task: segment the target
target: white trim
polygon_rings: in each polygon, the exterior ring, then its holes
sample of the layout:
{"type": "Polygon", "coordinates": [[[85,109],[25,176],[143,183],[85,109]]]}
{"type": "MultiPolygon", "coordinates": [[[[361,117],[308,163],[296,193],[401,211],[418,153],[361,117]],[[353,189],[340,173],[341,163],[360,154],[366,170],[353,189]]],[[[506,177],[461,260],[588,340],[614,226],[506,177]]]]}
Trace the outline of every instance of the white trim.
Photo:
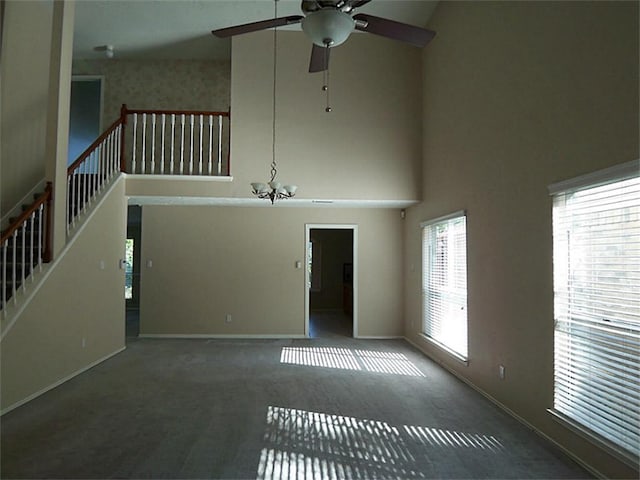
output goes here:
{"type": "Polygon", "coordinates": [[[124,346],[119,349],[102,357],[86,366],[63,378],[44,388],[13,404],[0,412],[0,416],[1,416],[29,402],[43,394],[55,388],[77,376],[85,372],[103,362],[125,350],[127,346],[124,346]]]}
{"type": "Polygon", "coordinates": [[[424,221],[420,223],[420,228],[424,228],[424,227],[449,220],[455,218],[465,216],[467,215],[466,210],[460,210],[455,212],[435,218],[430,220],[424,221]]]}
{"type": "Polygon", "coordinates": [[[294,334],[214,334],[139,334],[137,338],[160,339],[238,339],[303,339],[308,337],[306,335],[294,334]]]}
{"type": "Polygon", "coordinates": [[[307,287],[310,281],[307,266],[309,261],[308,257],[307,246],[310,240],[310,231],[313,229],[326,229],[324,230],[338,229],[353,230],[352,261],[353,268],[352,289],[353,306],[352,311],[353,327],[352,325],[353,338],[359,338],[358,335],[358,224],[305,224],[304,265],[305,269],[304,280],[304,327],[305,337],[309,338],[309,290],[307,287]]]}
{"type": "Polygon", "coordinates": [[[441,350],[445,353],[451,356],[455,360],[467,366],[469,365],[469,358],[462,355],[433,338],[423,333],[421,331],[418,335],[426,342],[441,350]]]}
{"type": "Polygon", "coordinates": [[[22,212],[22,205],[26,204],[31,205],[35,201],[33,197],[36,193],[43,193],[46,186],[46,179],[43,178],[23,197],[0,219],[0,223],[3,229],[5,228],[5,222],[9,227],[8,222],[9,218],[19,216],[22,212]]]}
{"type": "Polygon", "coordinates": [[[436,357],[434,357],[426,351],[417,343],[405,335],[404,339],[419,351],[455,377],[473,389],[516,420],[559,449],[586,470],[592,474],[597,478],[603,479],[608,478],[603,474],[594,468],[554,439],[539,429],[482,389],[468,379],[451,368],[436,357]]]}
{"type": "Polygon", "coordinates": [[[35,274],[32,285],[24,294],[20,296],[20,303],[13,311],[9,304],[0,312],[0,316],[3,315],[1,324],[0,342],[11,329],[23,311],[40,289],[49,276],[68,252],[78,238],[80,233],[85,229],[91,219],[106,200],[122,179],[122,173],[112,181],[108,189],[100,194],[97,203],[91,208],[86,216],[81,216],[79,225],[68,234],[66,244],[62,250],[50,264],[43,264],[43,269],[41,274],[35,274]]]}
{"type": "Polygon", "coordinates": [[[632,454],[622,450],[615,444],[592,432],[587,428],[560,412],[552,408],[546,410],[556,422],[575,433],[584,439],[602,449],[624,463],[633,468],[637,468],[637,458],[632,454]]]}
{"type": "MultiPolygon", "coordinates": [[[[233,176],[207,176],[199,175],[201,176],[189,175],[174,175],[152,174],[142,174],[122,173],[127,179],[149,181],[167,180],[174,181],[179,180],[191,182],[226,182],[224,183],[232,182],[234,178],[233,176]]],[[[157,197],[160,198],[173,198],[171,197],[157,197]]]]}
{"type": "Polygon", "coordinates": [[[590,188],[620,180],[622,180],[640,175],[640,159],[638,159],[613,166],[566,180],[554,183],[548,186],[549,194],[554,195],[561,193],[569,193],[586,188],[590,188]]]}
{"type": "Polygon", "coordinates": [[[403,339],[404,337],[400,335],[396,336],[358,336],[353,338],[355,338],[365,340],[386,340],[403,339]]]}

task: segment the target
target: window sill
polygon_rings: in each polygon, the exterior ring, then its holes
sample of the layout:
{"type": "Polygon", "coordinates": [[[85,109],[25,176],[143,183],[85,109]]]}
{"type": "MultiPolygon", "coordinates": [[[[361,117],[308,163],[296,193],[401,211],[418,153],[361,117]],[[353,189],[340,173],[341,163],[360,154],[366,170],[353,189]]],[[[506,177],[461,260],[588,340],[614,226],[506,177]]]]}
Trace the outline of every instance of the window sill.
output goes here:
{"type": "Polygon", "coordinates": [[[601,436],[562,413],[551,408],[546,410],[555,421],[609,454],[632,468],[638,468],[638,457],[634,457],[633,453],[627,451],[601,436]]]}
{"type": "Polygon", "coordinates": [[[419,333],[419,336],[428,343],[436,347],[449,355],[459,362],[467,366],[469,365],[469,360],[440,342],[430,337],[423,333],[419,333]]]}

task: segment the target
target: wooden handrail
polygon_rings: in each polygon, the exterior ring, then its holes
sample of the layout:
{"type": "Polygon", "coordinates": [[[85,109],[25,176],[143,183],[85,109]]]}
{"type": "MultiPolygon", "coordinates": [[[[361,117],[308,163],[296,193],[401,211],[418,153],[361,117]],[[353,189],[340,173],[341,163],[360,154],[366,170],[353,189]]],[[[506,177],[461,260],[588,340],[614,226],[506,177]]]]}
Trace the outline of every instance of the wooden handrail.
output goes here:
{"type": "MultiPolygon", "coordinates": [[[[42,204],[46,203],[49,205],[52,198],[52,182],[47,182],[44,193],[26,210],[13,222],[7,230],[3,232],[0,238],[0,244],[2,244],[14,234],[22,225],[42,204]]],[[[48,243],[49,232],[46,232],[45,237],[45,244],[48,243]]]]}
{"type": "Polygon", "coordinates": [[[189,110],[162,110],[140,109],[128,109],[123,104],[123,108],[122,112],[126,114],[158,114],[193,115],[197,115],[220,116],[229,117],[230,111],[211,111],[189,110]]]}
{"type": "Polygon", "coordinates": [[[67,176],[71,175],[82,163],[119,125],[123,123],[123,118],[118,118],[113,124],[92,143],[67,169],[67,176]]]}

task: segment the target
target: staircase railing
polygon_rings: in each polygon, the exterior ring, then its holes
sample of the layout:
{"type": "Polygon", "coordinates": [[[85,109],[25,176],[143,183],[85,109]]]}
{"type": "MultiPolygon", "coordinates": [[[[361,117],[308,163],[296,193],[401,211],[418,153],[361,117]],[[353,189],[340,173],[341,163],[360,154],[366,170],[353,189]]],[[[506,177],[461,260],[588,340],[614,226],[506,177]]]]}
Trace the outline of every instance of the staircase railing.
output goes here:
{"type": "Polygon", "coordinates": [[[67,190],[66,201],[67,223],[67,233],[75,225],[78,218],[91,204],[96,197],[121,169],[122,148],[123,146],[124,120],[121,116],[81,154],[67,169],[67,190]]]}
{"type": "Polygon", "coordinates": [[[6,311],[7,302],[11,299],[17,304],[16,294],[20,289],[26,290],[26,281],[36,269],[41,270],[43,263],[48,263],[51,259],[51,215],[52,183],[47,182],[44,193],[38,197],[34,203],[12,222],[10,227],[2,233],[0,240],[0,257],[1,261],[0,276],[0,309],[6,311]]]}
{"type": "MultiPolygon", "coordinates": [[[[230,112],[174,110],[131,110],[122,104],[120,117],[83,152],[67,169],[66,200],[66,230],[68,234],[78,221],[80,215],[85,212],[118,172],[147,175],[217,176],[230,175],[229,141],[230,137],[230,112]]],[[[42,264],[51,261],[51,214],[52,184],[48,183],[44,194],[3,232],[0,241],[0,310],[6,311],[7,302],[11,299],[17,304],[16,294],[20,288],[26,289],[26,281],[37,268],[42,269],[42,264]]]]}

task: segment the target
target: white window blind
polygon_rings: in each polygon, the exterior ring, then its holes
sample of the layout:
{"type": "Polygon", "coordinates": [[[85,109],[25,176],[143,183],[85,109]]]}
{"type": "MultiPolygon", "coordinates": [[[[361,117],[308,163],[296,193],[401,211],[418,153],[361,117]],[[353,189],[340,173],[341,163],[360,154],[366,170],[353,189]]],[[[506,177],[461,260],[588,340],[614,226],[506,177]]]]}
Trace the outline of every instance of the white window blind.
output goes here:
{"type": "Polygon", "coordinates": [[[553,233],[555,348],[554,371],[554,410],[584,427],[628,458],[638,458],[640,442],[640,179],[636,170],[635,177],[599,182],[593,187],[585,186],[555,193],[553,197],[553,233]]]}
{"type": "Polygon", "coordinates": [[[466,252],[466,216],[462,214],[454,217],[423,224],[423,334],[466,360],[467,356],[467,283],[466,252]]]}

